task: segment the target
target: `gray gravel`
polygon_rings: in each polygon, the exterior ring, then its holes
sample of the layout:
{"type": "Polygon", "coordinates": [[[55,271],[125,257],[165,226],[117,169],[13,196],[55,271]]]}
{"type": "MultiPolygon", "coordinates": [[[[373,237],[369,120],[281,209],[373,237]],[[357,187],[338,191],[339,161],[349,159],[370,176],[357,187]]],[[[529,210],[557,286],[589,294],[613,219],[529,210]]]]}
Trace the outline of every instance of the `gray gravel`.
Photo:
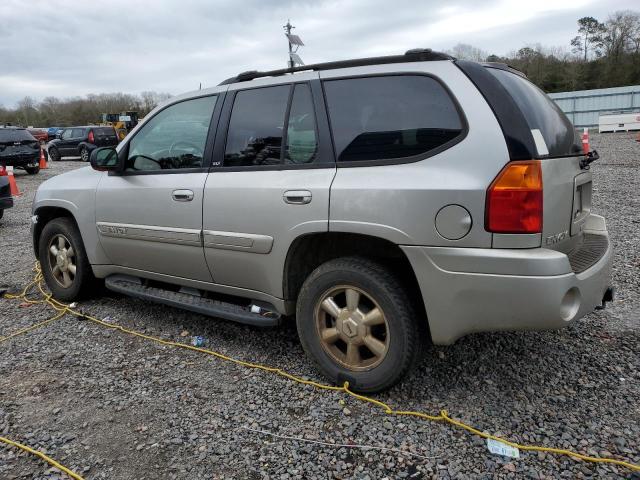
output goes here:
{"type": "MultiPolygon", "coordinates": [[[[150,343],[67,316],[52,325],[0,345],[0,434],[36,447],[89,479],[310,478],[632,478],[631,473],[622,468],[579,462],[555,455],[522,452],[519,461],[490,455],[483,441],[447,426],[411,418],[393,417],[337,393],[320,392],[265,373],[244,369],[212,358],[150,343]],[[328,442],[368,444],[412,451],[429,459],[384,452],[330,447],[274,438],[248,431],[244,427],[328,442]]],[[[516,440],[576,450],[593,455],[622,457],[640,464],[640,359],[638,353],[640,331],[640,146],[628,134],[592,135],[592,144],[603,156],[593,167],[595,182],[595,211],[605,214],[616,250],[614,279],[619,299],[605,311],[595,312],[564,331],[469,335],[450,347],[429,350],[418,370],[399,386],[377,397],[397,408],[434,412],[446,407],[451,415],[481,428],[516,440]]],[[[79,306],[92,314],[156,336],[186,342],[180,333],[205,336],[206,346],[238,358],[267,363],[312,378],[319,378],[300,348],[293,325],[269,330],[259,330],[110,294],[79,306]]],[[[29,280],[34,259],[29,236],[30,203],[38,183],[48,177],[81,166],[80,162],[64,161],[32,178],[19,171],[17,179],[24,194],[0,222],[0,282],[19,287],[29,280]]],[[[0,445],[0,478],[63,478],[41,461],[0,445]]],[[[0,300],[0,336],[49,317],[51,312],[40,306],[21,308],[16,301],[0,300]]]]}

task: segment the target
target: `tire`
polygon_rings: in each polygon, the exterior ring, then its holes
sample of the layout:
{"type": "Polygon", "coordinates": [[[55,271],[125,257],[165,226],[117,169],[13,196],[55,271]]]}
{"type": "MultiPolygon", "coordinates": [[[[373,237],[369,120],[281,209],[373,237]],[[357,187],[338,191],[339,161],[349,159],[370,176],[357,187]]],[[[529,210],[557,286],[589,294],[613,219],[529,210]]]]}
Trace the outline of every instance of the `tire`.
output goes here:
{"type": "Polygon", "coordinates": [[[87,148],[86,147],[82,147],[80,150],[80,156],[82,161],[84,162],[88,162],[90,157],[90,154],[87,148]]]}
{"type": "Polygon", "coordinates": [[[30,175],[34,175],[39,173],[40,169],[40,167],[38,166],[36,167],[25,167],[24,170],[30,175]]]}
{"type": "MultiPolygon", "coordinates": [[[[424,341],[423,330],[419,327],[415,308],[407,291],[391,270],[373,261],[358,257],[345,257],[326,262],[311,273],[302,286],[297,303],[296,322],[301,343],[307,355],[314,360],[321,373],[338,386],[349,380],[350,389],[362,392],[376,392],[389,388],[405,376],[416,363],[424,341]],[[362,315],[377,309],[382,312],[384,325],[365,326],[362,315]],[[340,315],[329,314],[321,305],[328,295],[334,303],[331,312],[335,306],[340,307],[340,315]],[[356,309],[350,308],[346,298],[350,293],[352,299],[359,298],[356,309]],[[324,335],[336,342],[331,344],[321,339],[324,335]],[[357,353],[350,357],[348,349],[355,349],[357,353]],[[374,351],[382,352],[381,343],[384,347],[384,354],[376,355],[374,351]],[[376,349],[368,349],[370,343],[376,349]],[[374,356],[367,360],[368,353],[374,356]],[[372,335],[378,343],[372,342],[372,335]]],[[[375,315],[378,323],[381,315],[375,315]]]]}
{"type": "Polygon", "coordinates": [[[59,150],[55,147],[49,147],[48,151],[49,157],[52,161],[60,161],[61,158],[59,150]]]}
{"type": "Polygon", "coordinates": [[[64,301],[73,301],[85,297],[97,284],[87,257],[81,236],[73,220],[65,217],[53,219],[45,225],[39,238],[38,255],[45,281],[55,298],[64,301]],[[73,254],[70,258],[75,268],[75,275],[66,265],[54,272],[56,265],[64,264],[64,262],[58,263],[57,259],[51,252],[52,242],[58,252],[69,252],[69,247],[73,247],[73,254]],[[65,267],[70,281],[67,286],[64,274],[65,267]],[[64,248],[60,240],[61,236],[64,241],[64,248]]]}
{"type": "Polygon", "coordinates": [[[4,213],[4,209],[0,209],[0,219],[2,219],[4,213]]]}

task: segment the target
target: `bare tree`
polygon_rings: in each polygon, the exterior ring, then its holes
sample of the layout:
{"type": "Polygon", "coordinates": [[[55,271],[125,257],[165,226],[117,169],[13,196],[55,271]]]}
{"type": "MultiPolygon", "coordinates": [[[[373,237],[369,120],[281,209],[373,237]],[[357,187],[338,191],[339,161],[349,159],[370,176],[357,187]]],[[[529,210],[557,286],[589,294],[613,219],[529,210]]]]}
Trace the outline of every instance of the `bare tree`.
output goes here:
{"type": "Polygon", "coordinates": [[[486,61],[488,55],[485,51],[481,49],[468,44],[458,43],[448,53],[457,58],[463,60],[469,60],[481,62],[486,61]]]}
{"type": "Polygon", "coordinates": [[[575,37],[571,40],[571,44],[574,48],[574,52],[579,53],[584,56],[583,57],[584,62],[586,62],[589,56],[589,52],[594,51],[597,55],[599,51],[598,49],[601,44],[602,38],[605,31],[605,25],[601,23],[596,19],[592,17],[583,17],[578,20],[578,31],[579,35],[575,37]]]}

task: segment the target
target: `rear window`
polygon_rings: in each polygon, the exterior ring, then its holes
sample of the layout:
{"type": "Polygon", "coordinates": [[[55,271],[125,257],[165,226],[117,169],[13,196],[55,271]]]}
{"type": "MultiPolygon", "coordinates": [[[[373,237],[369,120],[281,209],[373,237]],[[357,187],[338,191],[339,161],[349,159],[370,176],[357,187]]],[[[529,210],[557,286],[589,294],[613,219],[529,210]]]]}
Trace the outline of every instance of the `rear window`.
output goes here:
{"type": "Polygon", "coordinates": [[[393,159],[397,159],[422,155],[452,143],[463,131],[463,122],[453,101],[443,86],[431,77],[415,75],[397,75],[393,76],[366,77],[325,81],[324,85],[337,158],[339,162],[393,159]]]}
{"type": "Polygon", "coordinates": [[[0,142],[17,141],[36,140],[27,130],[21,129],[0,129],[0,142]]]}
{"type": "MultiPolygon", "coordinates": [[[[495,68],[486,69],[493,75],[508,92],[518,106],[531,130],[539,130],[545,143],[549,156],[556,156],[569,155],[580,151],[580,146],[576,147],[577,139],[575,129],[567,117],[555,103],[541,90],[528,80],[518,75],[508,71],[495,68]]],[[[544,149],[537,144],[539,155],[545,155],[544,149]]]]}
{"type": "Polygon", "coordinates": [[[115,130],[111,127],[97,127],[99,128],[94,128],[92,129],[95,135],[108,136],[115,136],[115,130]]]}

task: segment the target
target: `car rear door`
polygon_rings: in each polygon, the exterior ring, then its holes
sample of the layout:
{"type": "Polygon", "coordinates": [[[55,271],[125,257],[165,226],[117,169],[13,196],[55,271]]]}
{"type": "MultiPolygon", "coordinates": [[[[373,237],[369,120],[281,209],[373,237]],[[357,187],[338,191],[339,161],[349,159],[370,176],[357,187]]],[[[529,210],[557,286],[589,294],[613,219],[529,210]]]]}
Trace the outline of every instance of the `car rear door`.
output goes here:
{"type": "Polygon", "coordinates": [[[215,149],[213,167],[205,185],[204,196],[203,228],[205,257],[215,283],[263,292],[281,298],[283,290],[282,275],[288,249],[295,238],[310,232],[328,231],[329,190],[336,171],[317,73],[297,74],[295,83],[248,88],[242,83],[231,85],[225,102],[215,149]]]}
{"type": "Polygon", "coordinates": [[[208,172],[217,117],[222,100],[216,95],[209,94],[171,104],[155,114],[129,139],[120,152],[125,158],[125,171],[119,175],[104,174],[97,188],[96,203],[96,225],[102,247],[113,264],[123,267],[133,274],[142,271],[166,275],[168,280],[176,277],[211,282],[211,277],[204,258],[201,235],[203,191],[208,172]]]}
{"type": "Polygon", "coordinates": [[[93,127],[92,130],[94,138],[93,143],[98,147],[110,146],[114,146],[118,144],[118,139],[114,127],[93,127]]]}

